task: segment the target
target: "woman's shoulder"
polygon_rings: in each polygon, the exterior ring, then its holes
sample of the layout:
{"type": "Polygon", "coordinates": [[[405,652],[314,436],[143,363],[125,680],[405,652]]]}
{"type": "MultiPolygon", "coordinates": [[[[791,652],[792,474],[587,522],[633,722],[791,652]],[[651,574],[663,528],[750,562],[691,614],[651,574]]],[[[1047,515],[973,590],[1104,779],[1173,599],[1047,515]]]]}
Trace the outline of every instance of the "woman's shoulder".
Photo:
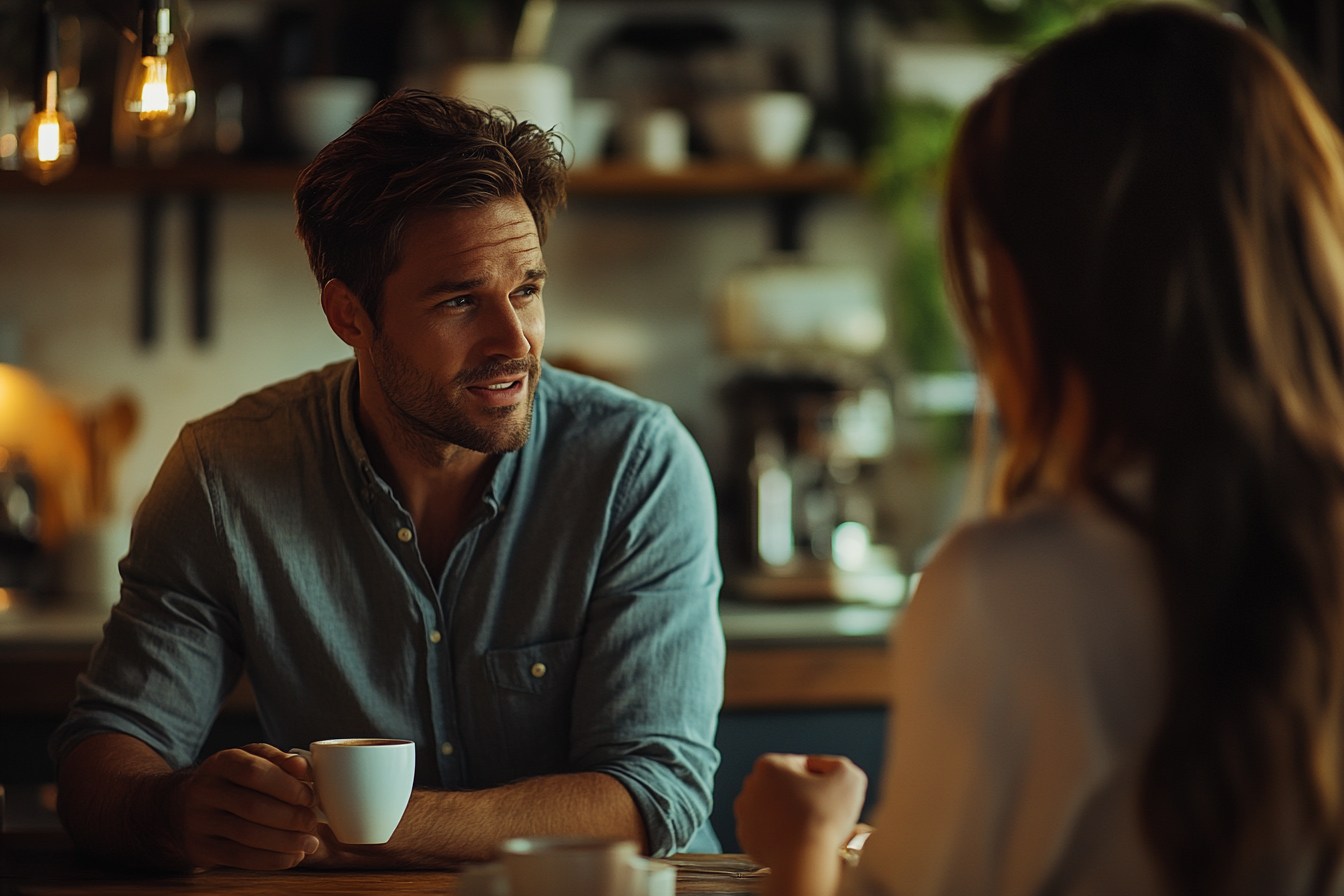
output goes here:
{"type": "Polygon", "coordinates": [[[1132,585],[1137,578],[1152,586],[1152,551],[1139,531],[1089,497],[1033,497],[1007,513],[966,524],[953,531],[935,553],[925,572],[935,576],[955,569],[968,585],[972,580],[981,585],[994,584],[1013,591],[1017,585],[1039,595],[1045,585],[1076,587],[1092,584],[1101,585],[1119,575],[1124,582],[1132,585]]]}
{"type": "Polygon", "coordinates": [[[946,539],[924,570],[907,620],[921,628],[972,629],[1006,649],[1038,656],[1087,645],[1105,653],[1109,643],[1122,652],[1137,648],[1146,653],[1155,649],[1160,630],[1159,587],[1151,549],[1138,531],[1088,498],[1043,497],[1030,500],[1009,513],[963,525],[946,539]]]}

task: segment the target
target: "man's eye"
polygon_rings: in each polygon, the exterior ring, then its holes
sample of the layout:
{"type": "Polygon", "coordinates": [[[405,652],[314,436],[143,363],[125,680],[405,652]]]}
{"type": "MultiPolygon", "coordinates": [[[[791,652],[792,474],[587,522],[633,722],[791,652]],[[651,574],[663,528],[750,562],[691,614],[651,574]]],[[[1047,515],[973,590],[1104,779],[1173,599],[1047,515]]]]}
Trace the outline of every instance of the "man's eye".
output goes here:
{"type": "Polygon", "coordinates": [[[538,286],[530,285],[519,288],[516,292],[515,295],[523,297],[532,297],[540,295],[542,289],[538,286]]]}
{"type": "Polygon", "coordinates": [[[471,300],[469,296],[459,296],[447,299],[439,303],[439,307],[450,308],[458,308],[465,307],[469,304],[471,300]]]}

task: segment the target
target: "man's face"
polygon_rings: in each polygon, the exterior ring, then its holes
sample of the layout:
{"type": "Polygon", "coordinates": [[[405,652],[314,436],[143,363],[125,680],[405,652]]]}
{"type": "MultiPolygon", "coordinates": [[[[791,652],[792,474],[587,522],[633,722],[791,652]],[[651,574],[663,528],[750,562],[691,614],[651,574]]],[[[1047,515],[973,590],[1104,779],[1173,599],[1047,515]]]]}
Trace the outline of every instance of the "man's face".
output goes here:
{"type": "Polygon", "coordinates": [[[407,220],[401,244],[402,263],[385,281],[380,323],[371,348],[372,371],[398,421],[416,436],[493,455],[521,448],[528,439],[544,334],[544,316],[541,293],[546,272],[532,215],[521,197],[511,197],[474,209],[417,213],[407,220]]]}

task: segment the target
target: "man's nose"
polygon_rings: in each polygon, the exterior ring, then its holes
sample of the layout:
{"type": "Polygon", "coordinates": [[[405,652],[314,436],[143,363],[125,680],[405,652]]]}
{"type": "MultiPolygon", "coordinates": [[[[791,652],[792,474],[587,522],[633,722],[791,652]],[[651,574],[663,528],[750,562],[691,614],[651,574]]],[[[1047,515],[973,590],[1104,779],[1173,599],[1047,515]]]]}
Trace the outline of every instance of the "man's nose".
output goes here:
{"type": "Polygon", "coordinates": [[[484,331],[482,349],[488,356],[503,356],[512,359],[524,358],[531,350],[531,342],[526,331],[524,317],[510,300],[490,302],[482,323],[484,331]]]}

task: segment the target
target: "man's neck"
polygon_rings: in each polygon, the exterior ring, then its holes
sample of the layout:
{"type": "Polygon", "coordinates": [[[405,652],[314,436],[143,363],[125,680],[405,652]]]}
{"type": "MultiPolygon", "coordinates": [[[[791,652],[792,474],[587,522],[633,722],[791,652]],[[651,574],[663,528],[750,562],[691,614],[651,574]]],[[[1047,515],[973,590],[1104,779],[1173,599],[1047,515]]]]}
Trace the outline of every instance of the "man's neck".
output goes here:
{"type": "Polygon", "coordinates": [[[497,464],[497,458],[456,445],[439,441],[414,431],[399,419],[377,388],[367,389],[362,378],[358,411],[359,425],[371,463],[392,488],[414,523],[421,558],[431,575],[436,579],[453,547],[464,532],[497,464]]]}

